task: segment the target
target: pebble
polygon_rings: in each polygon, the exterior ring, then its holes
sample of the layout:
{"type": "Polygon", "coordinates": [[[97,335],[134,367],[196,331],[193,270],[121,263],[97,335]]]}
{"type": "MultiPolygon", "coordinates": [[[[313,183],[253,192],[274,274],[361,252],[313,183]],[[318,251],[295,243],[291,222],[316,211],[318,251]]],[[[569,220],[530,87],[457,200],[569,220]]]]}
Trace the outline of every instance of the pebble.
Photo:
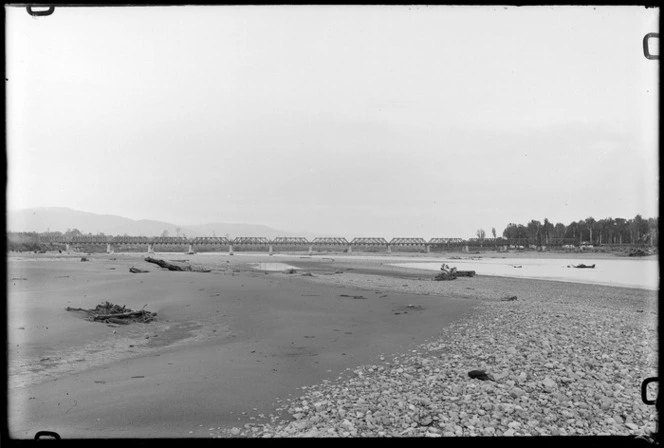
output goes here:
{"type": "MultiPolygon", "coordinates": [[[[657,314],[634,313],[635,308],[657,311],[657,294],[645,291],[603,287],[590,287],[554,282],[514,281],[514,290],[497,290],[489,280],[478,277],[471,295],[453,282],[414,282],[410,287],[434,294],[444,287],[453,295],[457,285],[459,297],[471,297],[478,309],[473,314],[444,328],[438,337],[418,346],[416,350],[396,355],[390,360],[379,358],[380,364],[354,367],[349,371],[354,375],[306,388],[302,397],[293,397],[284,409],[293,417],[288,423],[274,417],[271,424],[256,425],[257,431],[232,428],[227,434],[249,437],[292,437],[304,435],[311,437],[434,437],[560,435],[631,435],[650,425],[656,408],[642,404],[638,388],[642,379],[657,374],[657,314]],[[472,370],[484,370],[494,376],[495,382],[471,380],[466,373],[472,370]],[[520,300],[506,304],[494,298],[503,294],[518,294],[520,300]]],[[[360,288],[361,282],[350,273],[343,279],[360,288]]]]}

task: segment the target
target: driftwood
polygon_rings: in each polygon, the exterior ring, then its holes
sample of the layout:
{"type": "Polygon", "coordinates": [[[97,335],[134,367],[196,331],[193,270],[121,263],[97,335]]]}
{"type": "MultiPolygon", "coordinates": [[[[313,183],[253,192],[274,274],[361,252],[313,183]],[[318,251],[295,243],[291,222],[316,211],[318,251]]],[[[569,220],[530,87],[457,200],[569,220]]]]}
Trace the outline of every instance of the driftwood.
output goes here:
{"type": "Polygon", "coordinates": [[[180,266],[167,262],[163,260],[157,259],[150,257],[146,257],[145,260],[147,262],[156,264],[163,268],[165,268],[172,271],[187,271],[192,269],[190,268],[184,268],[180,266]]]}
{"type": "Polygon", "coordinates": [[[501,301],[513,301],[517,300],[517,296],[509,296],[502,298],[501,301]]]}
{"type": "Polygon", "coordinates": [[[473,379],[478,379],[484,381],[488,380],[495,381],[494,377],[490,374],[487,373],[483,370],[473,370],[469,372],[468,373],[469,377],[473,379]]]}
{"type": "Polygon", "coordinates": [[[635,249],[637,250],[632,250],[628,255],[628,256],[632,257],[641,256],[645,256],[650,254],[642,249],[635,249]]]}
{"type": "Polygon", "coordinates": [[[132,267],[128,270],[132,273],[147,273],[150,272],[146,270],[142,270],[134,267],[132,267]]]}
{"type": "Polygon", "coordinates": [[[134,311],[123,306],[119,306],[106,302],[97,306],[95,309],[89,309],[66,307],[66,311],[78,311],[87,313],[86,320],[107,323],[112,323],[124,325],[134,322],[139,322],[148,323],[155,319],[158,313],[153,313],[142,309],[138,311],[134,311]]]}
{"type": "Polygon", "coordinates": [[[579,264],[577,265],[569,265],[568,267],[576,268],[580,268],[593,269],[595,268],[595,264],[591,265],[579,264]]]}
{"type": "Polygon", "coordinates": [[[360,295],[350,295],[342,294],[338,296],[341,297],[349,297],[355,299],[365,299],[367,298],[360,295]]]}
{"type": "Polygon", "coordinates": [[[476,273],[473,271],[459,271],[454,267],[450,267],[446,264],[441,265],[441,273],[436,276],[433,280],[439,281],[454,280],[458,277],[474,277],[476,273]]]}
{"type": "Polygon", "coordinates": [[[456,273],[452,274],[452,273],[445,272],[441,272],[441,273],[435,276],[434,280],[439,281],[455,280],[457,277],[456,273]]]}
{"type": "Polygon", "coordinates": [[[436,276],[435,280],[439,281],[454,280],[457,278],[457,271],[456,267],[450,267],[446,264],[442,264],[441,268],[441,273],[436,276]]]}
{"type": "Polygon", "coordinates": [[[104,322],[109,322],[123,325],[127,325],[131,322],[125,320],[114,318],[108,318],[104,320],[106,321],[104,322]]]}
{"type": "Polygon", "coordinates": [[[145,260],[147,262],[156,264],[163,268],[173,271],[180,271],[197,272],[208,273],[212,271],[209,269],[197,268],[193,268],[190,266],[179,266],[160,259],[156,259],[151,257],[146,257],[145,260]]]}

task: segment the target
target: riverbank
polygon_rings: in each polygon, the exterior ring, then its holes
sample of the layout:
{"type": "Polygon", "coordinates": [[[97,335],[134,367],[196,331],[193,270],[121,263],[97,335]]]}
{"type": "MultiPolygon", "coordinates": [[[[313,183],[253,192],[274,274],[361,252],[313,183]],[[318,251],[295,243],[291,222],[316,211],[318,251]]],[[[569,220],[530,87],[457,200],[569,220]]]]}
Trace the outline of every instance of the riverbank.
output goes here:
{"type": "Polygon", "coordinates": [[[654,429],[654,408],[644,405],[639,398],[642,379],[657,375],[657,293],[653,291],[548,281],[488,277],[460,278],[452,282],[431,282],[430,277],[385,266],[372,266],[373,272],[349,272],[350,266],[338,265],[338,274],[308,278],[312,283],[352,285],[359,288],[381,288],[386,291],[411,291],[426,295],[461,297],[481,305],[474,314],[443,329],[436,340],[425,344],[391,362],[365,365],[353,370],[353,379],[310,389],[283,407],[291,414],[291,421],[276,421],[270,426],[253,425],[235,429],[225,435],[260,437],[360,437],[416,436],[623,435],[643,434],[654,429]],[[477,368],[489,372],[496,381],[471,380],[466,373],[477,368]],[[501,301],[507,297],[517,297],[512,301],[501,301]]]}
{"type": "Polygon", "coordinates": [[[433,282],[428,274],[382,265],[374,260],[319,259],[302,256],[157,254],[169,260],[186,260],[212,269],[210,273],[164,272],[142,261],[142,254],[91,255],[89,263],[74,257],[9,259],[9,274],[10,280],[9,311],[10,373],[24,382],[9,389],[10,431],[16,437],[32,437],[38,429],[58,430],[63,437],[144,437],[399,436],[561,434],[636,434],[648,427],[654,409],[640,403],[639,386],[644,377],[656,375],[656,293],[640,290],[493,277],[460,278],[452,282],[433,282]],[[151,325],[113,328],[84,321],[63,310],[65,306],[93,307],[104,300],[158,312],[160,329],[151,325]],[[300,268],[294,274],[257,272],[252,263],[281,261],[300,268]],[[495,376],[496,383],[468,379],[466,371],[482,367],[495,376]],[[14,370],[20,358],[33,361],[23,372],[14,370]],[[131,265],[152,271],[147,274],[129,274],[131,265]],[[505,296],[517,296],[517,301],[501,302],[505,296]]]}

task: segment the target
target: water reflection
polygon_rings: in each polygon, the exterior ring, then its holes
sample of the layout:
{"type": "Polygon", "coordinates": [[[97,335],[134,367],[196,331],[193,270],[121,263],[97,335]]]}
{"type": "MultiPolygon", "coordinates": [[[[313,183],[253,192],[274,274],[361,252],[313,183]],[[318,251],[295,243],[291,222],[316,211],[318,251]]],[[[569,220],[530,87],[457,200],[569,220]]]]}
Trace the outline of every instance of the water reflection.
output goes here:
{"type": "Polygon", "coordinates": [[[256,269],[264,271],[286,271],[292,269],[297,270],[301,269],[284,263],[256,263],[254,267],[256,269]]]}

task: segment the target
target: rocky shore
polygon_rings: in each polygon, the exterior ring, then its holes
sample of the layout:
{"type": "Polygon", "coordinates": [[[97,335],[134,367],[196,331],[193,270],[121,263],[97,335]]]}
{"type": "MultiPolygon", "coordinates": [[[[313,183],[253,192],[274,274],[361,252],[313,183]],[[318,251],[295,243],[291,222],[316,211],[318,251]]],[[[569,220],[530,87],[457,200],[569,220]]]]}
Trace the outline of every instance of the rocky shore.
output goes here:
{"type": "Polygon", "coordinates": [[[655,408],[641,403],[640,384],[646,377],[657,376],[657,292],[546,281],[484,277],[443,282],[345,272],[337,275],[308,277],[305,281],[348,285],[375,290],[416,292],[420,294],[463,297],[478,304],[476,313],[444,329],[439,336],[412,351],[388,360],[382,357],[374,364],[358,366],[346,378],[313,386],[281,407],[290,417],[272,415],[270,424],[247,424],[224,431],[223,437],[430,437],[574,435],[648,435],[655,427],[655,408]],[[483,369],[494,378],[486,381],[469,378],[468,371],[483,369]],[[500,301],[505,295],[518,296],[515,301],[500,301]]]}

